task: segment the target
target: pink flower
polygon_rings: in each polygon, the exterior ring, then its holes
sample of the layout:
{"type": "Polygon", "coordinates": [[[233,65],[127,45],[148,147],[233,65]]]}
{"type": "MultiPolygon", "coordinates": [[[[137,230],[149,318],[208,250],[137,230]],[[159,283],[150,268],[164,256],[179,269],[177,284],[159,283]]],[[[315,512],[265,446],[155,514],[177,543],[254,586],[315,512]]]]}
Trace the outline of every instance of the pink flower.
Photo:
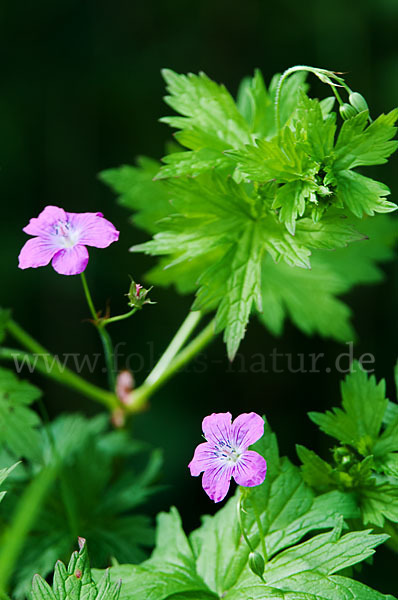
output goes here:
{"type": "Polygon", "coordinates": [[[218,502],[224,499],[229,489],[231,476],[233,477],[238,485],[249,487],[260,485],[265,479],[267,467],[265,459],[255,451],[248,450],[249,446],[261,438],[264,432],[264,420],[254,412],[241,414],[231,423],[231,413],[227,413],[214,413],[204,418],[202,425],[204,436],[207,441],[196,448],[193,458],[188,466],[192,476],[198,476],[203,471],[202,485],[205,491],[214,502],[218,502]]]}
{"type": "Polygon", "coordinates": [[[65,275],[74,275],[82,273],[86,268],[89,257],[86,246],[92,246],[103,249],[119,239],[119,233],[111,222],[105,219],[101,213],[72,213],[66,212],[61,208],[54,206],[48,206],[35,218],[31,219],[28,225],[22,230],[27,234],[36,236],[26,242],[19,255],[19,268],[23,269],[30,268],[35,268],[48,265],[51,260],[53,268],[59,273],[65,275]]]}

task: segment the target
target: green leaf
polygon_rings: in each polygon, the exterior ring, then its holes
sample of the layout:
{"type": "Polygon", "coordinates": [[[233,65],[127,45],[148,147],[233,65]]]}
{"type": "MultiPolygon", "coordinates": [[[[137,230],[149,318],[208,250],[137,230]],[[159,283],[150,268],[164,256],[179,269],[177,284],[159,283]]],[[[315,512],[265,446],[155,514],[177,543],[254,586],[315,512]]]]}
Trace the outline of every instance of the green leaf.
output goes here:
{"type": "Polygon", "coordinates": [[[272,261],[264,260],[262,267],[262,292],[263,312],[258,317],[274,335],[281,335],[283,328],[284,320],[288,316],[296,326],[308,335],[317,333],[325,337],[331,337],[340,341],[345,342],[354,338],[354,332],[350,322],[351,310],[336,296],[346,291],[348,287],[344,279],[317,253],[312,259],[312,270],[300,269],[295,269],[283,264],[275,265],[272,261]]]}
{"type": "MultiPolygon", "coordinates": [[[[19,463],[15,463],[15,464],[8,468],[1,469],[0,472],[0,487],[12,471],[17,467],[19,463]]],[[[0,502],[4,497],[6,493],[6,491],[2,491],[1,493],[0,491],[0,502]]]]}
{"type": "Polygon", "coordinates": [[[225,293],[218,307],[216,318],[216,333],[224,330],[224,340],[227,346],[228,357],[232,360],[237,352],[240,342],[243,338],[250,315],[253,302],[261,313],[260,277],[261,259],[261,241],[258,226],[250,223],[242,234],[240,242],[228,257],[230,265],[230,271],[227,281],[225,293]]]}
{"type": "Polygon", "coordinates": [[[337,187],[336,194],[337,199],[343,203],[355,216],[361,218],[363,214],[374,215],[374,213],[383,213],[395,211],[398,205],[388,201],[383,198],[391,193],[388,187],[381,183],[352,171],[346,170],[335,174],[335,179],[337,187]]]}
{"type": "Polygon", "coordinates": [[[137,161],[137,167],[123,166],[101,172],[99,176],[101,180],[112,188],[119,196],[118,203],[130,211],[134,211],[133,222],[139,227],[150,233],[156,232],[160,230],[159,222],[172,212],[168,194],[161,182],[155,182],[154,177],[159,172],[160,162],[141,156],[137,161]]]}
{"type": "MultiPolygon", "coordinates": [[[[165,156],[162,160],[167,164],[161,167],[160,171],[156,175],[155,180],[172,177],[178,177],[186,175],[196,176],[203,172],[222,167],[229,167],[230,161],[225,155],[218,151],[206,148],[203,148],[199,150],[190,152],[178,152],[165,156]]],[[[233,172],[233,167],[228,170],[233,172]]]]}
{"type": "Polygon", "coordinates": [[[371,523],[382,528],[386,519],[396,523],[398,522],[398,483],[396,480],[394,485],[387,483],[380,482],[368,487],[362,487],[360,491],[360,497],[359,501],[362,514],[363,521],[365,525],[371,523]]]}
{"type": "Polygon", "coordinates": [[[382,114],[372,123],[365,129],[368,119],[368,112],[364,111],[360,113],[355,117],[344,121],[335,148],[333,166],[334,170],[344,170],[354,168],[359,166],[383,164],[387,162],[387,158],[398,148],[398,141],[389,141],[394,137],[397,130],[394,125],[398,118],[398,109],[396,108],[386,115],[382,114]]]}
{"type": "Polygon", "coordinates": [[[84,539],[79,538],[79,552],[74,552],[67,567],[62,562],[58,561],[55,567],[53,583],[52,588],[40,575],[36,575],[33,579],[32,590],[32,600],[118,600],[120,593],[121,582],[111,584],[108,570],[105,572],[100,582],[96,585],[91,575],[86,543],[84,539]]]}
{"type": "Polygon", "coordinates": [[[374,375],[368,376],[359,363],[354,362],[350,373],[341,385],[342,398],[342,409],[335,408],[325,413],[309,412],[310,419],[319,426],[322,431],[331,436],[336,438],[344,444],[348,444],[356,448],[360,454],[365,455],[370,454],[379,435],[388,401],[385,396],[385,383],[382,379],[378,384],[374,375]]]}
{"type": "Polygon", "coordinates": [[[293,133],[290,128],[285,127],[282,131],[280,136],[274,138],[268,141],[263,139],[256,139],[256,145],[247,145],[240,150],[233,150],[225,152],[226,155],[232,158],[237,162],[238,170],[244,175],[253,179],[258,182],[265,182],[272,179],[279,183],[284,183],[306,178],[307,179],[316,173],[318,166],[297,143],[293,133]]]}
{"type": "Polygon", "coordinates": [[[0,443],[5,444],[17,458],[22,457],[33,459],[37,459],[40,455],[40,438],[37,428],[40,424],[40,419],[29,406],[41,396],[40,390],[26,381],[19,381],[12,371],[0,368],[0,443]]]}
{"type": "Polygon", "coordinates": [[[248,565],[249,549],[240,532],[236,516],[238,491],[214,516],[205,516],[202,525],[187,539],[182,529],[180,519],[175,509],[168,514],[161,513],[158,524],[157,546],[151,558],[138,567],[130,565],[116,566],[111,569],[112,579],[123,579],[122,597],[138,600],[195,599],[227,598],[234,600],[245,598],[292,600],[344,600],[352,592],[353,596],[370,600],[386,600],[388,598],[353,580],[334,575],[339,571],[369,558],[374,552],[374,548],[388,538],[383,535],[372,535],[368,530],[341,535],[344,525],[343,518],[354,518],[359,515],[352,496],[336,491],[316,497],[303,481],[299,471],[286,459],[280,459],[275,437],[266,422],[264,436],[252,448],[266,456],[269,467],[266,479],[262,485],[251,488],[244,502],[244,526],[252,547],[262,554],[264,546],[267,558],[264,576],[265,583],[252,573],[248,565]],[[326,533],[313,534],[323,530],[330,530],[326,533]]]}
{"type": "Polygon", "coordinates": [[[215,150],[222,150],[237,146],[250,141],[250,131],[247,123],[239,112],[232,97],[223,85],[219,85],[211,80],[203,73],[196,75],[190,73],[186,75],[180,75],[168,69],[164,69],[162,73],[167,85],[167,91],[171,94],[165,97],[165,102],[184,117],[163,117],[162,121],[182,130],[176,136],[177,140],[184,146],[190,149],[197,150],[204,148],[211,148],[215,150]]]}
{"type": "Polygon", "coordinates": [[[293,235],[295,234],[296,220],[298,216],[303,216],[306,206],[305,200],[307,196],[305,184],[301,181],[297,180],[279,187],[273,205],[274,208],[280,208],[279,215],[280,222],[284,223],[289,232],[293,235]]]}
{"type": "Polygon", "coordinates": [[[297,454],[302,464],[301,469],[303,476],[305,482],[316,489],[324,491],[329,490],[333,485],[332,469],[331,465],[322,459],[314,452],[301,445],[296,445],[297,454]]]}
{"type": "MultiPolygon", "coordinates": [[[[49,429],[41,431],[41,463],[50,465],[57,461],[62,464],[59,484],[50,493],[29,536],[14,582],[14,597],[19,600],[26,597],[34,573],[39,572],[46,578],[57,558],[66,559],[74,545],[76,532],[83,533],[91,548],[91,558],[98,567],[108,566],[111,556],[120,562],[139,562],[145,559],[154,542],[154,530],[150,518],[137,510],[139,506],[145,505],[153,494],[161,489],[156,483],[162,466],[162,455],[157,451],[150,452],[147,446],[132,440],[127,431],[108,431],[108,417],[103,414],[93,419],[87,419],[78,415],[70,415],[56,418],[49,429]]],[[[30,479],[30,468],[22,478],[12,480],[2,518],[9,519],[9,506],[15,506],[24,487],[30,479]]],[[[39,463],[31,466],[36,471],[41,468],[39,463]]]]}
{"type": "Polygon", "coordinates": [[[305,93],[301,93],[300,103],[294,115],[293,123],[299,143],[306,149],[308,154],[314,158],[319,163],[327,163],[329,158],[333,153],[335,130],[336,132],[336,113],[327,112],[325,116],[322,111],[322,104],[318,100],[309,98],[305,93]]]}
{"type": "MultiPolygon", "coordinates": [[[[317,333],[325,337],[331,337],[343,342],[354,339],[355,334],[350,322],[351,310],[338,296],[349,291],[353,285],[378,282],[385,276],[376,263],[393,258],[390,246],[395,243],[396,229],[394,220],[387,216],[381,216],[376,219],[367,219],[361,222],[361,229],[369,237],[364,241],[333,252],[315,251],[311,258],[311,269],[293,269],[282,263],[276,265],[268,259],[263,259],[262,270],[262,286],[263,312],[258,317],[274,335],[281,335],[284,321],[288,316],[298,328],[308,335],[317,333]]],[[[393,405],[391,412],[398,418],[398,412],[393,405]]]]}
{"type": "MultiPolygon", "coordinates": [[[[252,132],[261,137],[267,137],[273,134],[275,127],[275,122],[274,99],[267,91],[261,71],[256,68],[253,78],[247,77],[242,81],[238,91],[237,104],[238,109],[248,123],[252,132]]],[[[282,102],[287,98],[284,95],[282,102]]]]}

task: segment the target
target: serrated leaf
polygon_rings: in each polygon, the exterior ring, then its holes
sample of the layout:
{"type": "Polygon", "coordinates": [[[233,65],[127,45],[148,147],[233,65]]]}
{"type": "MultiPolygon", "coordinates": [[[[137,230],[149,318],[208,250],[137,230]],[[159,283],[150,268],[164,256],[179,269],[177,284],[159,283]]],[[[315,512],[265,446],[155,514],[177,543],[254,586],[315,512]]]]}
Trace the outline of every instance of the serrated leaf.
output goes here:
{"type": "Polygon", "coordinates": [[[301,93],[300,102],[293,118],[293,123],[299,143],[304,145],[307,148],[307,152],[319,163],[327,163],[329,158],[332,154],[334,145],[334,139],[336,128],[336,114],[327,110],[334,102],[334,98],[329,99],[329,105],[323,104],[317,100],[308,98],[305,93],[301,93]]]}
{"type": "Polygon", "coordinates": [[[382,114],[372,123],[365,129],[368,119],[368,111],[363,111],[353,118],[344,121],[335,148],[333,166],[334,170],[344,170],[354,168],[359,166],[383,164],[387,162],[387,158],[398,148],[398,141],[390,141],[394,137],[397,130],[394,125],[398,118],[398,109],[395,109],[386,115],[382,114]]]}
{"type": "MultiPolygon", "coordinates": [[[[267,137],[274,132],[275,126],[274,98],[268,93],[260,70],[256,69],[253,78],[248,77],[243,80],[238,91],[237,104],[238,109],[248,123],[252,132],[261,137],[267,137]]],[[[284,95],[282,102],[286,99],[284,95]]]]}
{"type": "Polygon", "coordinates": [[[354,362],[350,373],[341,385],[342,399],[342,409],[335,408],[325,413],[309,412],[310,419],[319,426],[322,431],[337,439],[344,444],[348,444],[356,448],[362,455],[370,454],[379,435],[388,401],[385,397],[385,383],[382,379],[378,384],[374,375],[369,376],[358,363],[354,362]]]}
{"type": "Polygon", "coordinates": [[[358,514],[353,498],[337,491],[316,497],[304,483],[298,469],[285,459],[280,460],[275,438],[266,422],[264,436],[252,448],[266,455],[270,470],[263,484],[250,489],[249,501],[244,503],[244,526],[252,547],[262,552],[261,538],[263,534],[267,557],[263,582],[249,570],[248,563],[249,549],[240,532],[236,516],[237,496],[231,499],[213,516],[204,517],[202,526],[193,532],[188,540],[183,532],[178,514],[174,509],[168,514],[162,514],[159,523],[157,548],[151,558],[139,567],[128,565],[111,568],[112,578],[122,578],[124,598],[133,597],[137,600],[165,600],[169,598],[189,599],[226,598],[237,600],[243,598],[294,600],[344,600],[352,589],[358,598],[372,600],[388,600],[384,596],[357,582],[333,574],[371,556],[376,546],[387,539],[385,535],[371,535],[369,531],[354,532],[342,535],[343,518],[355,518],[358,514]],[[301,540],[316,530],[332,529],[311,537],[305,543],[301,540]]]}
{"type": "Polygon", "coordinates": [[[120,582],[113,584],[110,583],[109,572],[105,572],[97,587],[92,577],[89,562],[85,540],[79,538],[79,545],[80,547],[79,552],[74,552],[67,568],[60,561],[56,564],[52,588],[40,575],[36,575],[33,579],[32,590],[31,595],[33,600],[118,600],[120,593],[120,582]]]}
{"type": "MultiPolygon", "coordinates": [[[[218,168],[224,167],[228,168],[230,164],[230,160],[221,152],[206,148],[203,148],[199,150],[190,152],[179,152],[168,155],[162,159],[165,164],[156,175],[155,180],[172,177],[178,177],[187,175],[196,176],[204,172],[218,168]]],[[[228,170],[233,172],[233,167],[228,170]]]]}
{"type": "Polygon", "coordinates": [[[360,218],[365,214],[372,215],[375,213],[385,213],[397,210],[397,205],[384,199],[386,195],[390,195],[390,191],[387,186],[377,181],[373,180],[358,173],[348,170],[344,171],[340,171],[334,175],[337,187],[336,194],[337,199],[343,203],[354,215],[360,218]]]}
{"type": "Polygon", "coordinates": [[[250,141],[250,131],[247,123],[239,112],[233,99],[225,87],[214,82],[203,73],[196,75],[190,73],[186,75],[180,75],[168,69],[164,69],[162,73],[167,85],[167,91],[171,94],[165,97],[165,102],[184,117],[163,117],[162,121],[182,130],[176,137],[181,144],[190,149],[197,150],[204,148],[211,148],[215,150],[222,150],[250,141]]]}
{"type": "Polygon", "coordinates": [[[233,360],[242,339],[243,339],[253,303],[261,313],[260,278],[261,258],[262,254],[261,247],[261,240],[258,226],[254,224],[247,226],[241,237],[240,241],[230,258],[230,273],[226,285],[225,293],[218,307],[216,318],[216,333],[224,330],[224,340],[226,344],[229,358],[233,360]]]}
{"type": "Polygon", "coordinates": [[[360,493],[359,502],[362,514],[363,521],[365,525],[370,523],[383,528],[385,519],[398,523],[398,486],[396,481],[394,486],[390,483],[384,483],[380,482],[372,486],[364,487],[360,488],[360,493]]]}
{"type": "Polygon", "coordinates": [[[238,166],[238,170],[248,177],[258,182],[265,182],[272,179],[279,183],[284,183],[311,177],[317,172],[318,167],[315,161],[310,159],[306,153],[298,145],[293,133],[289,127],[285,127],[282,131],[281,136],[276,137],[271,140],[257,139],[255,145],[246,145],[242,150],[236,150],[226,151],[225,154],[235,160],[238,166]]]}

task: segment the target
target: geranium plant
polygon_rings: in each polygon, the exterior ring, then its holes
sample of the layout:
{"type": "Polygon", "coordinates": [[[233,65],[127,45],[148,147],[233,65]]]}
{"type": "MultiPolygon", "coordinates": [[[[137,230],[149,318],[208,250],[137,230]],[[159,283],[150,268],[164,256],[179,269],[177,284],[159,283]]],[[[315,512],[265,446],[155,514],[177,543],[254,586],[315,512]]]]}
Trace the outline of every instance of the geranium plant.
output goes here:
{"type": "MultiPolygon", "coordinates": [[[[18,257],[21,270],[52,265],[59,275],[80,276],[90,319],[102,342],[108,378],[107,390],[66,367],[19,325],[9,309],[0,310],[0,360],[28,367],[101,405],[102,411],[95,418],[66,413],[49,422],[40,390],[5,366],[0,369],[0,482],[8,492],[0,507],[0,598],[46,600],[189,599],[380,600],[390,598],[360,583],[355,566],[371,557],[380,543],[398,551],[398,406],[386,398],[384,385],[355,362],[342,386],[342,407],[309,415],[322,431],[338,441],[328,461],[306,447],[297,446],[298,466],[279,454],[277,442],[265,416],[268,406],[254,407],[246,396],[239,416],[220,412],[214,395],[214,413],[203,417],[204,443],[192,440],[191,476],[201,476],[204,490],[214,504],[224,502],[233,479],[237,486],[213,516],[205,516],[201,526],[186,536],[176,507],[158,515],[156,531],[145,511],[146,499],[160,490],[161,454],[131,437],[130,421],[149,406],[149,399],[222,332],[228,358],[233,361],[250,320],[263,324],[273,335],[280,335],[287,317],[306,334],[317,334],[343,343],[353,338],[351,311],[340,296],[358,283],[374,284],[382,276],[378,263],[392,258],[395,227],[389,189],[361,168],[385,163],[398,146],[395,136],[398,108],[374,118],[362,94],[352,90],[340,73],[301,65],[275,76],[267,88],[260,71],[242,81],[236,101],[225,88],[202,74],[181,75],[165,69],[168,105],[178,114],[161,119],[176,130],[171,151],[160,162],[142,157],[136,165],[107,170],[99,176],[119,194],[119,203],[132,213],[134,223],[151,237],[145,243],[132,245],[130,251],[160,257],[142,283],[131,280],[124,313],[115,315],[98,307],[89,289],[88,246],[103,249],[118,241],[119,230],[99,212],[68,213],[68,207],[47,206],[23,229],[29,236],[18,257]],[[111,324],[155,311],[156,286],[173,286],[178,293],[194,294],[191,311],[145,380],[136,385],[133,372],[115,370],[111,324]],[[324,83],[327,95],[321,100],[308,96],[307,76],[311,74],[324,83]],[[134,458],[141,452],[146,459],[138,470],[134,458]]],[[[59,285],[68,286],[69,277],[62,277],[59,285]]],[[[101,254],[93,252],[92,260],[101,261],[101,254]]]]}

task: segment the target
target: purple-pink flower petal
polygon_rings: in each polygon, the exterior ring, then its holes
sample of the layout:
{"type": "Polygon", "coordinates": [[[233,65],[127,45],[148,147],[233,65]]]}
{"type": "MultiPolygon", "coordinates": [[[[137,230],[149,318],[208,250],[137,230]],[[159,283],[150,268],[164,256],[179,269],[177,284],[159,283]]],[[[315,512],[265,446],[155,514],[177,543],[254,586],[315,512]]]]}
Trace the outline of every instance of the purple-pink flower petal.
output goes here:
{"type": "Polygon", "coordinates": [[[254,451],[247,450],[243,453],[234,467],[233,474],[232,474],[237,484],[242,486],[249,487],[256,486],[262,484],[265,478],[267,469],[266,460],[261,455],[254,451]]]}
{"type": "Polygon", "coordinates": [[[23,269],[30,268],[35,268],[45,266],[50,262],[53,257],[58,251],[58,249],[51,240],[43,239],[36,237],[28,240],[21,249],[19,256],[19,268],[23,269]]]}
{"type": "Polygon", "coordinates": [[[209,497],[215,502],[219,502],[223,500],[228,492],[230,485],[230,480],[232,475],[233,467],[226,465],[218,465],[213,468],[206,470],[203,475],[202,482],[203,488],[209,497]]]}
{"type": "Polygon", "coordinates": [[[264,420],[257,414],[253,412],[248,413],[244,413],[238,416],[232,423],[232,437],[236,445],[243,448],[247,448],[263,436],[264,432],[264,420]]]}
{"type": "Polygon", "coordinates": [[[44,237],[48,237],[54,224],[59,221],[66,221],[67,217],[65,211],[61,208],[54,206],[47,206],[38,216],[37,218],[32,218],[27,226],[23,228],[24,232],[30,235],[44,237]]]}
{"type": "Polygon", "coordinates": [[[108,246],[119,239],[119,232],[112,223],[103,217],[102,213],[93,213],[87,212],[85,213],[67,213],[68,219],[74,229],[78,234],[79,244],[91,246],[99,248],[104,248],[108,246]]]}
{"type": "Polygon", "coordinates": [[[81,245],[78,245],[71,248],[59,250],[52,260],[52,266],[59,274],[66,275],[76,275],[82,273],[86,268],[89,258],[88,252],[85,246],[81,245]]]}
{"type": "Polygon", "coordinates": [[[202,428],[207,441],[196,448],[193,458],[188,466],[193,476],[197,476],[203,471],[202,485],[209,497],[216,502],[222,501],[229,490],[231,476],[239,485],[250,487],[262,484],[266,476],[267,464],[264,458],[256,452],[248,450],[249,446],[258,440],[264,434],[264,421],[260,416],[253,412],[240,415],[231,424],[231,413],[213,413],[203,419],[202,428]]]}
{"type": "Polygon", "coordinates": [[[214,445],[208,442],[200,443],[195,450],[194,456],[188,466],[190,470],[192,476],[197,476],[203,471],[208,469],[212,469],[215,465],[215,460],[214,462],[215,454],[214,445]]]}
{"type": "Polygon", "coordinates": [[[35,218],[31,219],[28,225],[23,229],[26,233],[37,237],[27,242],[20,253],[19,268],[46,266],[52,259],[52,265],[57,272],[64,275],[76,275],[82,273],[86,268],[89,256],[85,245],[105,248],[118,239],[119,233],[111,222],[105,219],[101,213],[69,213],[56,206],[48,206],[35,218]]]}
{"type": "Polygon", "coordinates": [[[203,433],[206,439],[207,440],[217,444],[221,441],[227,442],[230,438],[231,434],[231,423],[232,415],[228,411],[227,413],[213,413],[203,419],[202,426],[203,433]]]}

